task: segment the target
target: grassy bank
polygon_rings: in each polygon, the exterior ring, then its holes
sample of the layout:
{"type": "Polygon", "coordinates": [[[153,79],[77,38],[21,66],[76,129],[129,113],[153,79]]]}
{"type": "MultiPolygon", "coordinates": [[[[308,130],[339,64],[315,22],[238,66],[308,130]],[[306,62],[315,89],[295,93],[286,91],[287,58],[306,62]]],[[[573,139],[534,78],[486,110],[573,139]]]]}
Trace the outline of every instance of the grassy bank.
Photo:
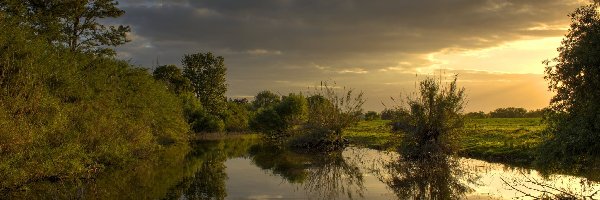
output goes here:
{"type": "MultiPolygon", "coordinates": [[[[544,127],[540,118],[488,118],[484,119],[470,119],[466,121],[465,130],[461,135],[458,142],[459,148],[459,154],[463,156],[493,161],[498,161],[516,163],[528,163],[532,161],[534,157],[535,149],[541,142],[541,131],[544,127]]],[[[391,128],[386,124],[391,121],[383,120],[376,120],[372,121],[361,121],[355,126],[346,130],[345,135],[353,144],[376,149],[387,150],[392,149],[398,146],[401,137],[391,133],[391,128]]]]}

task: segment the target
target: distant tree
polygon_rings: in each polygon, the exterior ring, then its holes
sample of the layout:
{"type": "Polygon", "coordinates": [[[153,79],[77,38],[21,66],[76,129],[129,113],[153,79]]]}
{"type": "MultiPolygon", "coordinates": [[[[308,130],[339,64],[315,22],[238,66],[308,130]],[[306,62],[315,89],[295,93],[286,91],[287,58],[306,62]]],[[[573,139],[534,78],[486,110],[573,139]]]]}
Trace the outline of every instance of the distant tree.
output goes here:
{"type": "Polygon", "coordinates": [[[217,116],[222,116],[227,108],[225,93],[227,89],[226,78],[226,69],[224,63],[224,58],[220,56],[216,57],[211,53],[198,53],[189,55],[185,55],[182,61],[184,68],[183,72],[184,76],[190,80],[194,92],[197,98],[199,98],[202,104],[209,114],[217,116]]]}
{"type": "Polygon", "coordinates": [[[252,106],[254,110],[259,110],[257,109],[269,107],[276,105],[281,101],[281,97],[278,95],[270,91],[266,90],[262,91],[257,94],[252,102],[252,106]]]}
{"type": "Polygon", "coordinates": [[[117,7],[118,2],[113,0],[63,0],[59,1],[53,0],[4,0],[0,2],[0,10],[4,11],[12,17],[19,18],[23,25],[31,27],[38,35],[47,39],[50,43],[62,45],[69,48],[71,51],[92,52],[105,55],[114,55],[114,50],[106,48],[108,46],[117,46],[129,42],[125,35],[130,31],[130,27],[121,25],[116,26],[101,24],[98,20],[106,18],[116,18],[122,16],[125,12],[117,7]]]}
{"type": "Polygon", "coordinates": [[[524,108],[521,108],[510,107],[506,108],[499,108],[489,113],[489,116],[493,118],[523,118],[527,112],[528,111],[524,108]]]}
{"type": "Polygon", "coordinates": [[[237,99],[232,99],[231,101],[236,103],[239,104],[249,104],[249,102],[247,98],[235,98],[237,99]]]}
{"type": "Polygon", "coordinates": [[[529,110],[525,115],[526,118],[542,118],[549,110],[546,108],[543,109],[529,110]]]}
{"type": "Polygon", "coordinates": [[[192,92],[191,84],[190,80],[182,75],[182,73],[180,69],[174,65],[164,65],[156,68],[153,72],[153,77],[157,80],[164,81],[162,82],[166,83],[170,91],[174,92],[176,94],[180,94],[184,92],[192,92]]]}
{"type": "Polygon", "coordinates": [[[600,17],[597,3],[578,8],[570,15],[572,23],[569,30],[558,49],[559,56],[551,61],[546,61],[545,79],[549,82],[549,89],[557,93],[550,101],[551,112],[548,117],[548,124],[547,129],[548,141],[541,151],[541,161],[559,161],[555,163],[572,168],[572,164],[578,164],[575,166],[586,167],[599,166],[600,162],[600,30],[600,17]]]}
{"type": "Polygon", "coordinates": [[[381,113],[381,119],[386,120],[393,120],[401,118],[403,116],[408,115],[408,113],[404,112],[406,110],[391,109],[385,108],[381,113]]]}
{"type": "Polygon", "coordinates": [[[365,120],[370,121],[375,120],[380,118],[380,116],[377,112],[373,111],[369,111],[364,115],[365,119],[365,120]]]}
{"type": "Polygon", "coordinates": [[[477,111],[479,112],[470,112],[465,114],[464,116],[467,118],[472,118],[479,119],[488,117],[488,115],[482,111],[477,111]]]}

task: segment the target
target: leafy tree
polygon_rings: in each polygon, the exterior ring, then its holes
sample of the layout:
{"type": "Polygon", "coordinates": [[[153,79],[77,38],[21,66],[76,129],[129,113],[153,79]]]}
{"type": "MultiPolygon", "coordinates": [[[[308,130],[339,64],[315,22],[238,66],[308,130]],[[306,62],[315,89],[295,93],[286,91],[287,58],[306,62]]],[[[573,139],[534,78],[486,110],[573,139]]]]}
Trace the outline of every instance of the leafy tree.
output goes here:
{"type": "Polygon", "coordinates": [[[192,87],[197,98],[199,98],[202,104],[209,114],[217,116],[222,116],[227,108],[225,93],[227,89],[226,78],[226,69],[224,63],[224,58],[220,56],[216,57],[211,53],[198,53],[189,55],[185,55],[182,61],[184,68],[183,75],[191,81],[192,87]]]}
{"type": "Polygon", "coordinates": [[[280,102],[280,103],[273,107],[268,107],[259,111],[259,112],[249,125],[253,128],[253,130],[267,134],[267,135],[276,139],[284,138],[293,134],[294,130],[300,125],[304,124],[307,118],[308,113],[307,100],[302,95],[291,93],[280,102]]]}
{"type": "Polygon", "coordinates": [[[420,82],[420,88],[419,95],[413,99],[408,99],[407,104],[397,108],[409,114],[394,122],[394,130],[399,131],[403,131],[406,135],[403,146],[405,155],[418,157],[427,156],[432,152],[447,153],[453,153],[452,142],[454,141],[459,129],[463,126],[463,118],[461,114],[465,103],[464,96],[464,88],[458,88],[456,78],[446,87],[442,87],[432,78],[428,78],[420,82]]]}
{"type": "Polygon", "coordinates": [[[578,164],[576,168],[581,168],[585,166],[598,166],[600,153],[600,18],[597,3],[592,5],[582,6],[570,14],[572,23],[569,30],[558,49],[559,56],[551,61],[546,61],[545,79],[549,82],[549,89],[557,93],[551,100],[550,108],[553,112],[548,115],[548,124],[547,129],[548,141],[541,150],[540,162],[557,161],[555,163],[572,168],[571,164],[578,164]]]}
{"type": "Polygon", "coordinates": [[[266,90],[262,91],[257,94],[252,102],[252,106],[254,110],[258,110],[261,108],[271,107],[276,105],[281,102],[281,97],[278,95],[270,91],[266,90]]]}
{"type": "Polygon", "coordinates": [[[237,132],[241,132],[248,131],[249,127],[249,123],[250,113],[248,109],[247,103],[243,103],[243,101],[237,101],[227,101],[227,111],[224,120],[226,130],[231,132],[233,131],[237,132]]]}
{"type": "Polygon", "coordinates": [[[106,48],[108,46],[117,46],[129,42],[125,35],[130,31],[130,27],[121,25],[117,26],[108,26],[98,22],[99,19],[110,18],[116,18],[122,16],[125,12],[117,7],[118,2],[113,0],[64,0],[60,1],[50,0],[5,0],[0,3],[0,10],[4,11],[12,17],[19,18],[22,24],[32,28],[36,34],[47,39],[50,43],[64,46],[70,49],[71,51],[92,52],[105,55],[114,55],[114,50],[106,48]]]}
{"type": "Polygon", "coordinates": [[[164,65],[156,68],[153,72],[153,77],[157,80],[163,81],[167,86],[170,90],[176,94],[180,94],[186,92],[191,92],[192,89],[190,80],[183,76],[180,69],[174,65],[164,65]]]}

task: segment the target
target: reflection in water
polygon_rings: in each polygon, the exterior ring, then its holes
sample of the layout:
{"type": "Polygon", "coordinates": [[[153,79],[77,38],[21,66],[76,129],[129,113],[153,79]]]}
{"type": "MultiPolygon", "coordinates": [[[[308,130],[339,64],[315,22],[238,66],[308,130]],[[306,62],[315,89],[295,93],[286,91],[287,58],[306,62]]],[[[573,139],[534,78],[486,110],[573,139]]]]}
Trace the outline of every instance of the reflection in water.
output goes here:
{"type": "Polygon", "coordinates": [[[253,162],[258,166],[263,169],[271,170],[273,174],[279,175],[291,183],[301,184],[313,199],[328,199],[347,198],[352,199],[357,196],[362,198],[364,189],[363,182],[363,175],[356,163],[348,162],[342,155],[342,151],[335,151],[320,155],[311,155],[293,152],[280,147],[266,144],[259,144],[251,148],[251,154],[253,162]]]}
{"type": "Polygon", "coordinates": [[[160,155],[143,160],[120,169],[105,172],[90,180],[66,180],[55,182],[48,181],[28,184],[17,190],[0,191],[0,199],[205,199],[284,198],[307,199],[390,199],[395,196],[400,199],[454,199],[495,195],[508,199],[523,196],[517,189],[536,197],[540,196],[536,184],[548,185],[559,189],[568,188],[577,193],[600,198],[600,185],[592,181],[583,185],[585,178],[557,175],[548,176],[549,180],[543,180],[542,176],[534,170],[526,170],[476,160],[443,156],[432,156],[428,159],[412,160],[370,149],[353,148],[321,155],[299,153],[262,143],[255,139],[230,139],[198,142],[190,146],[180,146],[164,149],[160,155]]]}
{"type": "Polygon", "coordinates": [[[401,157],[385,164],[382,171],[379,171],[380,179],[396,194],[399,199],[463,199],[467,193],[472,191],[468,184],[475,184],[477,177],[469,173],[459,165],[458,160],[445,155],[435,155],[424,158],[414,159],[408,159],[401,157]]]}

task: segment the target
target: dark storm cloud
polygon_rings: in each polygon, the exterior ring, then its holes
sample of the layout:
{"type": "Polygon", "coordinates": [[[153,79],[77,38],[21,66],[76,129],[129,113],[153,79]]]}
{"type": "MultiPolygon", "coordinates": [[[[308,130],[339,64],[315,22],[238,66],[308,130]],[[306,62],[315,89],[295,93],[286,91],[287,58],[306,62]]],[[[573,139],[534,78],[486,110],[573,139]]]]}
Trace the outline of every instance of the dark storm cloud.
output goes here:
{"type": "Polygon", "coordinates": [[[562,35],[565,31],[554,28],[568,23],[567,14],[580,3],[569,0],[427,0],[420,1],[406,0],[257,0],[250,1],[230,0],[201,0],[153,1],[131,0],[122,2],[121,6],[126,12],[119,22],[131,25],[133,42],[118,49],[122,57],[131,58],[134,63],[149,66],[158,58],[161,64],[178,64],[183,54],[201,51],[211,51],[224,56],[229,69],[229,77],[232,95],[250,95],[263,88],[278,88],[294,86],[325,79],[346,79],[355,82],[359,77],[372,76],[376,71],[392,67],[404,69],[412,73],[416,68],[425,67],[432,63],[423,55],[445,49],[472,49],[489,47],[519,39],[562,35]]]}

